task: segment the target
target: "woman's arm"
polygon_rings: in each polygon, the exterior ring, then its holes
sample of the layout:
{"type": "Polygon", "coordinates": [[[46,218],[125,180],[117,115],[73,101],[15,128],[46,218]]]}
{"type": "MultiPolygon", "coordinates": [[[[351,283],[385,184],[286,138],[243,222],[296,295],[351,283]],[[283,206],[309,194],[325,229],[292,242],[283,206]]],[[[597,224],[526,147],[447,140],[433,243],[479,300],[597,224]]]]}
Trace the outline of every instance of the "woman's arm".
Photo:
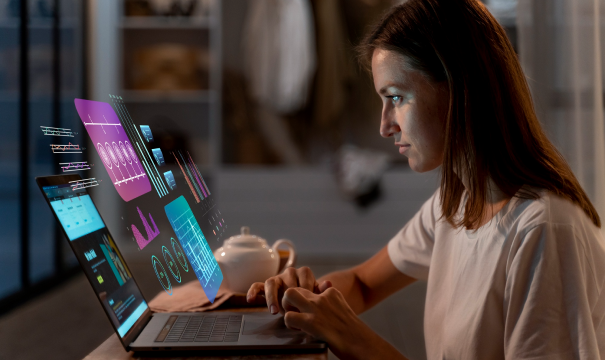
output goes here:
{"type": "Polygon", "coordinates": [[[393,264],[388,254],[386,246],[371,258],[363,263],[352,268],[327,274],[319,279],[317,283],[321,284],[325,281],[329,281],[331,285],[340,291],[353,311],[357,314],[364,312],[394,293],[416,281],[417,280],[400,272],[393,264]]]}

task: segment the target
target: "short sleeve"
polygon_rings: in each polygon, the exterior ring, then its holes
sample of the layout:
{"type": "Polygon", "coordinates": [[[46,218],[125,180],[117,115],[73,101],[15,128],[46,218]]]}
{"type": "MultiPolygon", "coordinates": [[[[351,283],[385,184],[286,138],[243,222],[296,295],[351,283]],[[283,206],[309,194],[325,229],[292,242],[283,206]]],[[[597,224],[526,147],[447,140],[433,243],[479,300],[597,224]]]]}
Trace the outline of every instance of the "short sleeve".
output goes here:
{"type": "Polygon", "coordinates": [[[533,227],[524,234],[520,233],[515,241],[517,249],[515,255],[510,255],[504,296],[505,348],[505,359],[553,360],[558,359],[602,359],[599,349],[599,343],[605,341],[603,330],[604,326],[605,302],[603,289],[605,276],[605,269],[602,264],[604,257],[602,237],[590,236],[578,230],[571,224],[544,223],[533,227]],[[593,259],[600,259],[597,263],[593,259]]]}
{"type": "Polygon", "coordinates": [[[389,256],[395,267],[405,274],[416,279],[427,280],[434,243],[435,225],[441,214],[439,199],[439,190],[437,190],[423,205],[415,215],[390,241],[387,248],[389,256]]]}

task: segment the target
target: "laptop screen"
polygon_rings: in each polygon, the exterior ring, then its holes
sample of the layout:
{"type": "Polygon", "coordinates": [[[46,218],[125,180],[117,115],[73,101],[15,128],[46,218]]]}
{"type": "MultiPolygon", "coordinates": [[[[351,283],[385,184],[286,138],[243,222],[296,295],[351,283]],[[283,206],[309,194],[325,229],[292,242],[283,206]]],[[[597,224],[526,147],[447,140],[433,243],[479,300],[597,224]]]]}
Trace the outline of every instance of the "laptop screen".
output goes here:
{"type": "Polygon", "coordinates": [[[86,189],[79,189],[68,184],[41,187],[44,193],[70,241],[75,254],[79,258],[80,262],[96,293],[104,306],[120,337],[124,337],[137,321],[145,312],[148,307],[125,262],[114,241],[99,214],[86,189]]]}

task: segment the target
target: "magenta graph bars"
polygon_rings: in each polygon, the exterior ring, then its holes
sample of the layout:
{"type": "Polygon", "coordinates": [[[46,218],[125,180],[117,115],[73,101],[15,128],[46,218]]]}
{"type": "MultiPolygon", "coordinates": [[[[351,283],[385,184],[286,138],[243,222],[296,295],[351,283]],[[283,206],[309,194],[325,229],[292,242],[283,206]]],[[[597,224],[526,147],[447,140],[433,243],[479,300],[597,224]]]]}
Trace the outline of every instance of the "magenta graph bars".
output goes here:
{"type": "MultiPolygon", "coordinates": [[[[198,199],[202,200],[209,197],[211,194],[199,170],[193,161],[189,153],[187,152],[188,158],[183,157],[182,153],[179,150],[178,153],[183,163],[181,169],[186,179],[197,202],[201,202],[198,199]]],[[[173,154],[180,166],[177,156],[173,154]]]]}
{"type": "MultiPolygon", "coordinates": [[[[188,151],[187,153],[188,155],[190,160],[191,166],[195,169],[194,174],[196,171],[203,184],[203,188],[204,188],[208,195],[207,196],[211,195],[211,194],[201,174],[199,170],[193,161],[188,151]]],[[[199,185],[202,186],[202,184],[199,185]]],[[[199,184],[199,179],[198,182],[199,184]]]]}
{"type": "Polygon", "coordinates": [[[157,237],[160,233],[150,213],[149,218],[153,226],[153,230],[139,208],[137,207],[138,212],[144,228],[147,234],[147,240],[133,223],[132,227],[131,225],[133,234],[138,245],[141,250],[148,245],[151,241],[157,237]]]}

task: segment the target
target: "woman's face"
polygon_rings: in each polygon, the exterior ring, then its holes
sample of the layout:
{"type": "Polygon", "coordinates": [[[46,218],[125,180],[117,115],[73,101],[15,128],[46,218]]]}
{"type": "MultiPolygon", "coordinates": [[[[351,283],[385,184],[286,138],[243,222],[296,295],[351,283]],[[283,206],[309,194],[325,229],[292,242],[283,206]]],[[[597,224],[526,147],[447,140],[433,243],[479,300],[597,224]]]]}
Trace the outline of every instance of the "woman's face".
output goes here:
{"type": "Polygon", "coordinates": [[[445,133],[445,122],[449,101],[449,92],[446,82],[438,83],[433,82],[420,72],[411,68],[407,63],[405,56],[390,50],[376,49],[373,54],[372,61],[372,70],[375,88],[383,103],[380,131],[381,137],[394,137],[395,145],[399,147],[399,153],[408,157],[410,168],[417,172],[425,172],[437,168],[443,162],[443,156],[445,133]]]}

